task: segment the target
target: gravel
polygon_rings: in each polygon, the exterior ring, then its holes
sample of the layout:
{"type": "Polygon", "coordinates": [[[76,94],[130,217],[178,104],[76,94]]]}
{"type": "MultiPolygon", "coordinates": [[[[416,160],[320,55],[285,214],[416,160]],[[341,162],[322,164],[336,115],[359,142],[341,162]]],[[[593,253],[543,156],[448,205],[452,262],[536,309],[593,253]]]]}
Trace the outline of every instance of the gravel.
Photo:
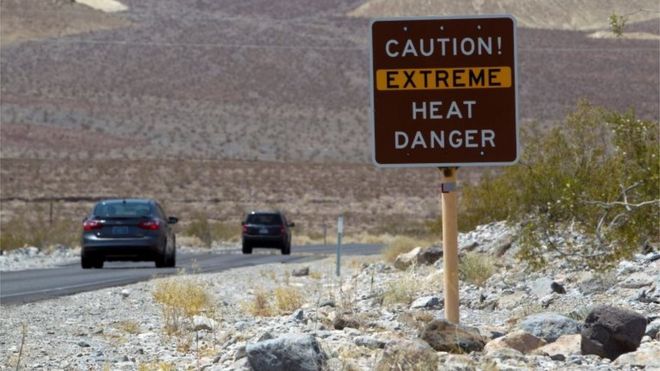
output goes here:
{"type": "MultiPolygon", "coordinates": [[[[441,265],[416,266],[404,271],[393,269],[378,256],[344,258],[341,279],[335,278],[333,258],[297,264],[274,264],[240,268],[209,274],[181,274],[173,278],[159,279],[16,306],[3,306],[0,327],[0,370],[14,369],[21,353],[21,369],[97,369],[130,370],[167,365],[177,369],[250,370],[246,349],[260,342],[300,335],[315,338],[326,359],[326,367],[372,370],[387,352],[408,341],[419,341],[419,332],[430,320],[444,318],[443,306],[410,307],[414,300],[435,295],[442,298],[441,265]],[[180,317],[180,333],[168,334],[164,309],[154,299],[153,290],[167,280],[188,280],[210,295],[212,306],[188,319],[180,317]],[[301,306],[266,317],[254,316],[247,312],[261,292],[273,306],[275,288],[300,292],[301,306]],[[384,304],[383,296],[402,286],[412,297],[384,304]],[[334,329],[333,323],[339,318],[351,318],[355,326],[334,329]],[[309,275],[294,277],[291,272],[307,268],[309,275]]],[[[493,259],[498,266],[497,272],[481,288],[461,281],[461,324],[475,328],[488,340],[516,330],[523,319],[535,313],[552,312],[583,322],[590,309],[600,303],[632,310],[652,320],[660,316],[660,263],[654,254],[640,255],[622,263],[607,276],[611,284],[601,290],[582,290],[581,282],[604,274],[583,269],[571,270],[560,264],[550,265],[541,272],[527,272],[522,264],[513,264],[508,254],[493,259]],[[558,282],[565,288],[566,294],[551,293],[542,299],[536,296],[547,294],[547,282],[558,282]],[[626,281],[633,272],[635,284],[626,281]]],[[[467,368],[540,369],[633,370],[633,363],[644,362],[652,350],[658,348],[659,339],[648,336],[643,341],[639,356],[630,356],[615,362],[593,355],[570,354],[565,357],[525,354],[507,348],[488,353],[453,354],[435,351],[441,368],[467,368]]],[[[495,249],[514,232],[503,224],[493,224],[461,237],[464,241],[475,241],[479,250],[489,244],[495,249]]],[[[51,257],[55,264],[39,253],[27,251],[25,256],[1,266],[3,270],[37,265],[18,262],[31,260],[47,266],[77,259],[72,250],[51,257]]]]}

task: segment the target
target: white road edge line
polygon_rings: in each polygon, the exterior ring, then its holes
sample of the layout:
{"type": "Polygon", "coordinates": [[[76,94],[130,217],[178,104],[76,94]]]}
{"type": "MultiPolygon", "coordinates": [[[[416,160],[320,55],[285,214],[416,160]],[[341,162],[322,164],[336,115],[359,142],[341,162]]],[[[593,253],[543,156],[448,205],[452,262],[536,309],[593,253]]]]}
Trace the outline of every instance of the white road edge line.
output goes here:
{"type": "Polygon", "coordinates": [[[81,284],[65,286],[54,288],[38,290],[31,291],[14,294],[4,295],[0,295],[0,299],[9,298],[19,296],[24,296],[43,293],[55,291],[61,291],[89,286],[93,286],[105,284],[109,284],[121,282],[128,280],[125,278],[120,279],[105,281],[97,281],[97,282],[81,284]]]}

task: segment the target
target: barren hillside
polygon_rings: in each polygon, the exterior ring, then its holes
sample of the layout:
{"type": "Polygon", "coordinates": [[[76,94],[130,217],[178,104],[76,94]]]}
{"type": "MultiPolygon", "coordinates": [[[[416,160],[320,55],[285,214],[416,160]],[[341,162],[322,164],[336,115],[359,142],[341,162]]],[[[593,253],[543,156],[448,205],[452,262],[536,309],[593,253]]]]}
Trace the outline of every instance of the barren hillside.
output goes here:
{"type": "MultiPolygon", "coordinates": [[[[290,1],[276,5],[263,1],[186,2],[153,0],[125,2],[129,10],[111,15],[76,6],[46,6],[44,2],[2,2],[14,21],[2,25],[5,34],[13,30],[10,24],[30,24],[35,14],[49,14],[45,20],[72,17],[80,22],[102,17],[131,26],[66,35],[70,27],[59,23],[60,31],[53,33],[49,23],[33,32],[51,33],[52,37],[2,46],[1,67],[2,158],[153,158],[230,159],[368,163],[368,16],[403,14],[396,9],[406,9],[406,14],[447,14],[471,12],[512,11],[526,28],[519,28],[520,110],[523,122],[535,121],[550,124],[562,118],[580,97],[620,111],[631,108],[643,117],[658,119],[659,83],[658,40],[592,38],[580,29],[598,29],[606,25],[609,13],[623,11],[617,2],[577,1],[570,11],[559,3],[534,2],[436,2],[432,4],[397,2],[326,1],[322,2],[290,1]]],[[[658,18],[642,23],[630,23],[628,30],[651,32],[658,18]]],[[[650,18],[648,11],[630,15],[630,22],[650,18]]],[[[648,8],[650,2],[635,2],[631,8],[648,8]]]]}
{"type": "MultiPolygon", "coordinates": [[[[315,225],[343,210],[351,210],[360,224],[370,228],[403,220],[414,225],[435,216],[437,172],[373,171],[369,156],[369,58],[369,16],[402,14],[395,7],[406,8],[406,14],[435,15],[443,9],[416,2],[369,2],[350,0],[269,2],[264,0],[236,0],[183,2],[172,0],[128,0],[127,10],[110,14],[68,1],[2,0],[0,67],[0,136],[2,220],[26,211],[33,212],[43,199],[63,200],[63,215],[74,220],[89,207],[89,200],[103,196],[153,196],[174,205],[174,212],[188,216],[196,210],[207,210],[212,218],[234,220],[242,211],[254,206],[282,205],[315,225]]],[[[610,13],[622,11],[616,2],[581,1],[569,11],[537,1],[501,3],[454,2],[433,2],[450,12],[473,13],[510,10],[519,17],[521,27],[518,31],[520,111],[523,125],[535,121],[547,126],[557,124],[581,97],[613,110],[634,109],[639,116],[657,120],[660,115],[658,40],[593,38],[593,31],[602,32],[610,13]]],[[[657,18],[645,20],[647,13],[634,13],[625,31],[659,35],[657,18]]],[[[478,173],[461,171],[461,180],[476,179],[478,173]]],[[[647,1],[633,6],[647,7],[647,1]]]]}
{"type": "Polygon", "coordinates": [[[520,27],[544,29],[577,30],[583,31],[605,29],[609,27],[608,19],[613,14],[626,16],[629,23],[635,23],[650,20],[657,20],[659,16],[660,4],[653,0],[631,0],[627,1],[611,0],[502,0],[495,1],[475,0],[454,1],[450,0],[421,1],[409,0],[368,0],[349,14],[360,17],[407,16],[448,16],[478,14],[490,14],[507,13],[515,16],[520,27]]]}

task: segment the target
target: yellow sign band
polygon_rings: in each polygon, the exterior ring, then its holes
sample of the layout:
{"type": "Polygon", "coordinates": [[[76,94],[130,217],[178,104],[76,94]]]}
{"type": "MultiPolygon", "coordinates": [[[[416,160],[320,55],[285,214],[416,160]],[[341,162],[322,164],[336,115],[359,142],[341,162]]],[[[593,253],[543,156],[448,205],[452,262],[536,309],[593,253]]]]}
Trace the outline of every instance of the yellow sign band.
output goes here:
{"type": "Polygon", "coordinates": [[[510,67],[499,67],[432,68],[412,69],[382,69],[376,71],[376,87],[378,91],[393,90],[433,90],[458,89],[510,88],[512,85],[512,75],[510,67]]]}

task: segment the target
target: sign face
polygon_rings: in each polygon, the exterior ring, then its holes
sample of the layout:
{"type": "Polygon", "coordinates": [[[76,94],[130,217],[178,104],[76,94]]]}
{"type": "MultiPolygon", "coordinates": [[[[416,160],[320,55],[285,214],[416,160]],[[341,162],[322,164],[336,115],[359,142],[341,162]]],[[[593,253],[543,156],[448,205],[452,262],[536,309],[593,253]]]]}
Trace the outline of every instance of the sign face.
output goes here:
{"type": "Polygon", "coordinates": [[[510,16],[478,16],[455,18],[398,18],[374,20],[371,24],[371,86],[372,156],[375,165],[385,167],[438,167],[506,165],[516,163],[518,156],[517,94],[515,19],[510,16]]]}
{"type": "Polygon", "coordinates": [[[339,234],[343,234],[343,216],[339,216],[338,218],[337,225],[337,233],[339,234]]]}

